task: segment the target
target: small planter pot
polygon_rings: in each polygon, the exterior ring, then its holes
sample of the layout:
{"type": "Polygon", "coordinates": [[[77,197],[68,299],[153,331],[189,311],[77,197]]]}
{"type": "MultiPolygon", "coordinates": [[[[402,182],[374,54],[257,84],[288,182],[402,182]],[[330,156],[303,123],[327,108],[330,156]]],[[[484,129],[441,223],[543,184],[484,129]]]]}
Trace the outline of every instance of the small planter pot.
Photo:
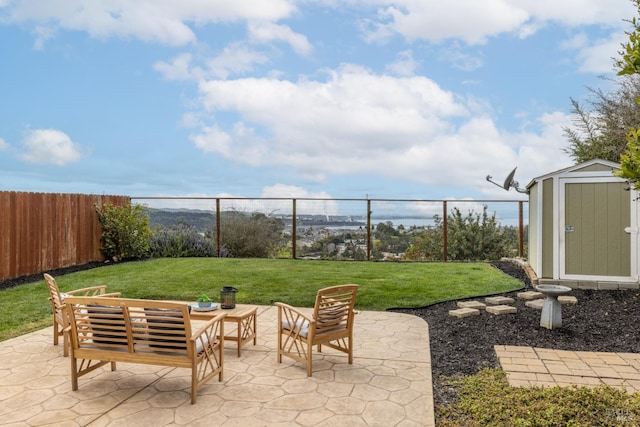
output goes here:
{"type": "Polygon", "coordinates": [[[201,308],[210,308],[212,306],[212,302],[197,302],[198,307],[201,308]]]}

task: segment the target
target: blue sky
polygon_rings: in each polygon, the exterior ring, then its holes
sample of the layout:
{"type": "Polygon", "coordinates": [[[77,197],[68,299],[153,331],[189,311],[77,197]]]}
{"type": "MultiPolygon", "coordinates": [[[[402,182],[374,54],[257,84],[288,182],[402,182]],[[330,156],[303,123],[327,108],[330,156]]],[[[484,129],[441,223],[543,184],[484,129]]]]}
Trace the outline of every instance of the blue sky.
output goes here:
{"type": "Polygon", "coordinates": [[[571,159],[561,150],[568,144],[561,128],[571,124],[571,98],[585,102],[587,87],[607,88],[602,76],[613,76],[612,58],[616,56],[636,9],[629,0],[575,0],[571,1],[477,0],[259,0],[0,0],[0,190],[152,196],[324,197],[341,198],[458,199],[524,198],[514,191],[506,192],[484,180],[489,173],[499,182],[517,165],[516,180],[523,186],[535,177],[572,165],[571,159]]]}

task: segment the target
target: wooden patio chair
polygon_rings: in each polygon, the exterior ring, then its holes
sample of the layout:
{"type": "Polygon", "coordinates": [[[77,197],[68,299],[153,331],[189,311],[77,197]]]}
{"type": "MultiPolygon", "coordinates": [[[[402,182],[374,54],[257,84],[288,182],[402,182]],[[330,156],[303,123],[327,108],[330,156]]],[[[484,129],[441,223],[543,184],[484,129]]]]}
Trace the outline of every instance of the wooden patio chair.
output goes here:
{"type": "Polygon", "coordinates": [[[324,345],[348,354],[348,364],[353,363],[353,340],[354,306],[358,285],[348,284],[320,289],[317,293],[312,317],[287,304],[278,302],[274,304],[278,307],[278,362],[282,363],[282,355],[306,365],[308,377],[312,377],[312,350],[315,345],[320,353],[324,345]]]}
{"type": "Polygon", "coordinates": [[[59,336],[63,336],[63,353],[64,357],[68,356],[69,343],[68,339],[68,335],[65,329],[70,324],[64,300],[67,296],[97,296],[120,297],[120,293],[106,293],[106,286],[104,285],[78,289],[61,293],[54,277],[49,274],[45,273],[44,277],[50,293],[49,299],[51,303],[53,315],[53,341],[54,345],[58,345],[59,336]]]}

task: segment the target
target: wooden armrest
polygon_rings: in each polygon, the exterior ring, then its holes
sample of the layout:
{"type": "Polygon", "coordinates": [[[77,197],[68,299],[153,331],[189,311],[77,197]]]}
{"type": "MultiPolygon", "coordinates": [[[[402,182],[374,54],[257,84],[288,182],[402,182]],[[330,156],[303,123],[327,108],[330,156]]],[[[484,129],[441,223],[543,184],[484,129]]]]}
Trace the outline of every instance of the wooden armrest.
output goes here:
{"type": "MultiPolygon", "coordinates": [[[[191,341],[195,341],[201,336],[206,334],[208,330],[212,330],[211,327],[217,323],[222,322],[223,318],[228,314],[224,313],[220,313],[211,319],[201,326],[198,330],[194,332],[190,338],[191,341]]],[[[207,338],[212,338],[215,340],[216,337],[209,337],[207,334],[207,338]]]]}
{"type": "Polygon", "coordinates": [[[279,322],[278,327],[278,331],[286,330],[290,331],[296,335],[296,336],[301,335],[306,337],[309,332],[308,331],[316,328],[316,320],[301,311],[300,310],[285,303],[277,303],[274,304],[278,307],[278,318],[279,322]]]}
{"type": "Polygon", "coordinates": [[[298,309],[288,304],[279,302],[275,302],[274,305],[278,306],[278,310],[288,311],[290,316],[294,316],[293,315],[302,317],[303,319],[308,321],[311,322],[313,321],[312,317],[304,313],[298,309]]]}
{"type": "Polygon", "coordinates": [[[81,294],[86,295],[90,293],[94,293],[94,294],[98,291],[102,292],[103,294],[106,290],[107,285],[100,285],[98,286],[97,286],[82,288],[64,292],[65,294],[70,295],[74,295],[81,294]]]}
{"type": "Polygon", "coordinates": [[[121,292],[114,292],[110,293],[107,293],[98,295],[101,297],[110,297],[117,298],[121,296],[121,292]]]}

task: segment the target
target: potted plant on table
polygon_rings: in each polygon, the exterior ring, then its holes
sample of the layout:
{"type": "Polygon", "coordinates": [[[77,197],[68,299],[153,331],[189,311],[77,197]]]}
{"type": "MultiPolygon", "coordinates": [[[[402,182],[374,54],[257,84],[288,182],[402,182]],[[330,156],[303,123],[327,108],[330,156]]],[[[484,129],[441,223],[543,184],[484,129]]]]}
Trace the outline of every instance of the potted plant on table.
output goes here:
{"type": "Polygon", "coordinates": [[[197,302],[198,307],[203,308],[210,308],[212,305],[212,301],[207,295],[203,293],[198,299],[197,302]]]}

